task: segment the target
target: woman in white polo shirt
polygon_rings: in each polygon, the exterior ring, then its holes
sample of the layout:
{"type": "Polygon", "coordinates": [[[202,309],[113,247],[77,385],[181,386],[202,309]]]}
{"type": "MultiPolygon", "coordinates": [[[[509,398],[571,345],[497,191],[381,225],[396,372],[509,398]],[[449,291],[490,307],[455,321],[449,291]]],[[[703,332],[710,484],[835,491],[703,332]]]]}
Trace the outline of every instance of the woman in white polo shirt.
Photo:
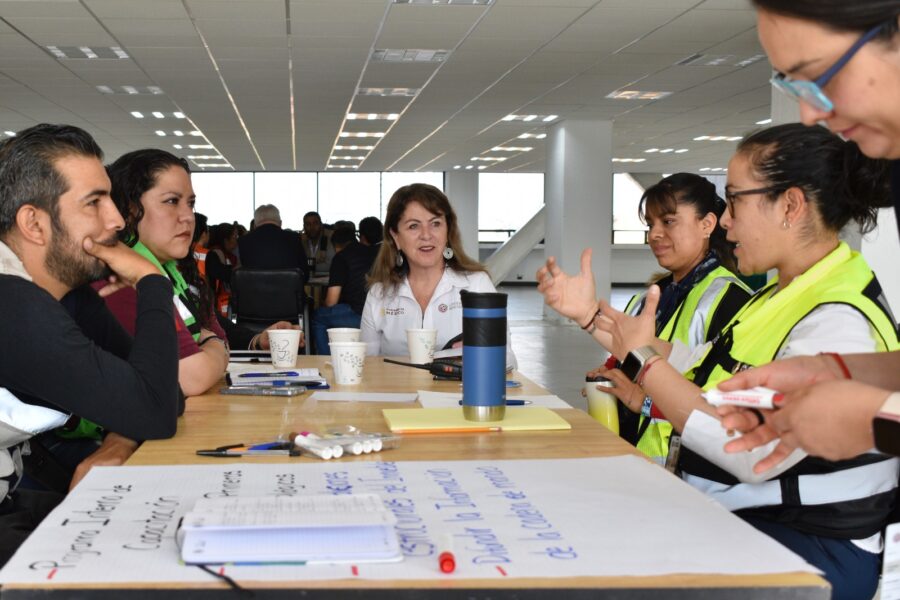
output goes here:
{"type": "MultiPolygon", "coordinates": [[[[437,330],[436,348],[441,348],[462,333],[462,310],[460,291],[464,289],[474,292],[496,292],[495,288],[484,266],[467,256],[462,248],[456,216],[445,194],[434,186],[416,183],[399,188],[390,199],[384,225],[385,237],[369,278],[370,287],[361,319],[362,338],[368,345],[368,355],[409,355],[406,330],[412,328],[432,328],[437,330]]],[[[508,350],[508,363],[513,359],[508,350]]]]}

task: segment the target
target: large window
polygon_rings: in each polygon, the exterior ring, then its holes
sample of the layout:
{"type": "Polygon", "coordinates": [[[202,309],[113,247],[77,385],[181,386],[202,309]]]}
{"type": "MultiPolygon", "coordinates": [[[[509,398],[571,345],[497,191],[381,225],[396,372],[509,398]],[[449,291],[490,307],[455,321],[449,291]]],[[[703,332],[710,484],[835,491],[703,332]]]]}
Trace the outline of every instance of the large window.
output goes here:
{"type": "Polygon", "coordinates": [[[383,172],[381,178],[381,212],[378,217],[383,221],[389,201],[394,192],[401,187],[407,185],[414,183],[423,183],[432,185],[442,190],[444,189],[442,172],[383,172]]]}
{"type": "MultiPolygon", "coordinates": [[[[646,244],[646,237],[648,229],[641,219],[638,212],[640,201],[645,188],[636,181],[629,173],[614,174],[613,187],[613,244],[646,244]]],[[[726,175],[704,175],[704,177],[716,185],[717,193],[723,198],[726,181],[726,175]]],[[[663,177],[668,175],[663,173],[663,177]]]]}
{"type": "Polygon", "coordinates": [[[229,173],[193,173],[191,177],[194,190],[197,199],[196,206],[197,211],[207,216],[210,225],[235,221],[247,225],[253,217],[254,206],[254,180],[253,173],[240,172],[236,173],[229,173]]]}
{"type": "Polygon", "coordinates": [[[644,189],[630,174],[622,173],[613,175],[613,244],[645,244],[647,227],[640,218],[638,208],[644,189]]]}
{"type": "Polygon", "coordinates": [[[254,174],[255,184],[255,206],[269,204],[278,207],[281,215],[283,227],[299,231],[303,228],[302,218],[305,213],[317,210],[318,205],[317,200],[317,173],[277,172],[270,173],[262,172],[254,174]]]}
{"type": "Polygon", "coordinates": [[[478,223],[479,231],[479,242],[504,242],[516,231],[528,222],[544,204],[544,175],[540,173],[480,173],[478,185],[479,207],[478,223]]]}
{"type": "Polygon", "coordinates": [[[197,210],[207,216],[210,224],[235,221],[248,226],[256,207],[266,204],[272,204],[279,208],[284,227],[296,230],[302,229],[302,216],[308,211],[318,211],[326,224],[339,220],[351,220],[357,225],[362,218],[375,215],[383,220],[388,201],[396,188],[415,182],[428,183],[443,190],[443,172],[374,172],[352,173],[271,172],[203,173],[192,173],[192,180],[197,199],[197,210]]]}

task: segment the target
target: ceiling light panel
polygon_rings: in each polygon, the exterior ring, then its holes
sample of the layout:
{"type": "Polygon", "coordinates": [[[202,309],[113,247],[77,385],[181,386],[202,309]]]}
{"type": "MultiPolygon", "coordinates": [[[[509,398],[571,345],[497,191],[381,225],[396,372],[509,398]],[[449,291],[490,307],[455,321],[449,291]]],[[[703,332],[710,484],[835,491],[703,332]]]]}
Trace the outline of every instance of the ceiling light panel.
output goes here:
{"type": "Polygon", "coordinates": [[[623,100],[658,100],[670,96],[673,92],[665,91],[650,91],[628,90],[617,90],[605,96],[607,97],[605,98],[623,100]]]}
{"type": "Polygon", "coordinates": [[[500,121],[509,122],[521,121],[524,122],[530,122],[541,121],[547,123],[551,122],[557,119],[559,115],[548,115],[526,114],[510,114],[503,117],[500,121]]]}
{"type": "Polygon", "coordinates": [[[128,85],[122,86],[111,86],[101,85],[95,87],[98,91],[105,94],[124,95],[163,95],[164,93],[162,89],[157,86],[132,86],[128,85]]]}
{"type": "Polygon", "coordinates": [[[392,4],[428,5],[437,6],[449,5],[468,6],[485,6],[493,4],[495,0],[392,0],[392,4]]]}
{"type": "Polygon", "coordinates": [[[357,94],[363,96],[399,97],[414,97],[419,93],[420,89],[418,88],[405,88],[407,87],[395,88],[367,87],[362,87],[357,90],[357,94]]]}
{"type": "Polygon", "coordinates": [[[398,63],[437,63],[444,62],[448,56],[450,52],[449,50],[435,49],[377,49],[372,52],[371,62],[398,63]]]}
{"type": "Polygon", "coordinates": [[[348,113],[346,117],[349,120],[388,120],[393,121],[399,119],[399,113],[393,113],[382,114],[378,113],[348,113]]]}
{"type": "Polygon", "coordinates": [[[60,60],[118,60],[130,58],[128,54],[118,46],[107,47],[97,46],[92,47],[84,46],[51,46],[46,46],[46,48],[53,56],[60,60]]]}

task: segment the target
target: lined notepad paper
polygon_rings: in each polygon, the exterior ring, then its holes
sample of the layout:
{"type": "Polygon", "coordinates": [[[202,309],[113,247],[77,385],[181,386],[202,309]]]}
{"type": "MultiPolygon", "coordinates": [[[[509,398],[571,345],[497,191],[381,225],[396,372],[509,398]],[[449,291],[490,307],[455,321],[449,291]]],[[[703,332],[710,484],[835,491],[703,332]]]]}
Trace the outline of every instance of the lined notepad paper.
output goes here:
{"type": "Polygon", "coordinates": [[[490,422],[476,422],[465,420],[462,407],[453,408],[391,409],[383,409],[383,414],[391,430],[395,432],[421,432],[449,430],[481,430],[487,428],[498,428],[503,431],[548,430],[564,430],[571,429],[571,425],[556,413],[544,407],[519,407],[515,410],[507,410],[503,420],[490,422]]]}

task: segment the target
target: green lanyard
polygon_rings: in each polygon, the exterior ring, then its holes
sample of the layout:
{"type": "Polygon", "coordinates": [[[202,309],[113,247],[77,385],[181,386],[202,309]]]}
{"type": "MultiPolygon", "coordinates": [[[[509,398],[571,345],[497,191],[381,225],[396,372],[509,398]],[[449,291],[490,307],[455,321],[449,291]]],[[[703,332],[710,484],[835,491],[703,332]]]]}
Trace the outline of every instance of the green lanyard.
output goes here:
{"type": "Polygon", "coordinates": [[[187,294],[189,287],[178,269],[176,261],[172,260],[162,264],[142,242],[138,241],[133,247],[136,252],[151,262],[159,271],[170,279],[173,285],[173,301],[178,312],[195,341],[199,341],[201,330],[201,326],[196,316],[192,301],[187,294]]]}

